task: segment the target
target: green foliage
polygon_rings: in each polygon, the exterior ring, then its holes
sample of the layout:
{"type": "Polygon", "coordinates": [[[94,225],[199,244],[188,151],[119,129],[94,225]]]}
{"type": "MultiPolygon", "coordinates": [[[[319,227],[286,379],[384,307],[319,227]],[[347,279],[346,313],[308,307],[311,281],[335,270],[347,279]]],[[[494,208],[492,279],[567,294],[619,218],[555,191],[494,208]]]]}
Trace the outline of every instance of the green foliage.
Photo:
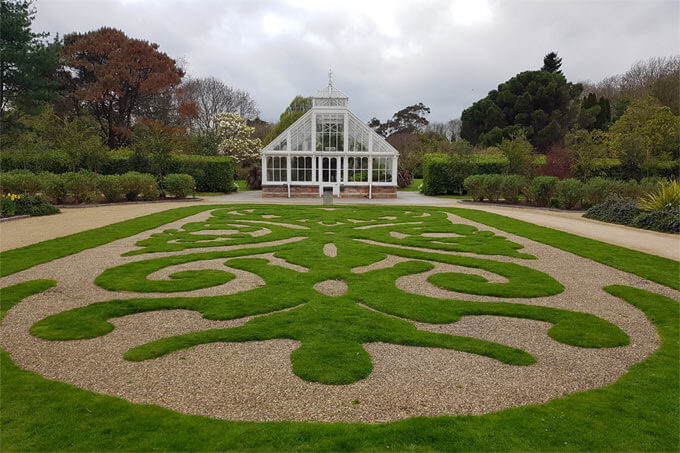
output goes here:
{"type": "Polygon", "coordinates": [[[509,163],[506,170],[507,173],[529,177],[533,176],[535,157],[533,153],[533,147],[523,134],[518,134],[509,139],[505,138],[501,141],[499,148],[509,163]]]}
{"type": "Polygon", "coordinates": [[[543,61],[543,65],[541,69],[543,71],[547,71],[547,72],[560,74],[562,73],[560,69],[562,62],[562,58],[558,57],[557,52],[552,51],[545,55],[543,61]]]}
{"type": "Polygon", "coordinates": [[[641,213],[635,201],[629,200],[621,200],[611,199],[592,207],[584,214],[584,217],[611,223],[627,225],[631,224],[636,217],[641,213]]]}
{"type": "Polygon", "coordinates": [[[526,71],[517,75],[490,92],[488,96],[476,102],[461,114],[461,137],[473,144],[495,144],[519,132],[524,132],[528,140],[541,152],[547,151],[552,144],[560,140],[573,121],[572,104],[578,97],[582,89],[579,84],[575,85],[567,82],[563,75],[546,71],[526,71]]]}
{"type": "Polygon", "coordinates": [[[158,185],[154,177],[149,174],[142,174],[138,172],[128,172],[120,176],[120,183],[124,194],[128,201],[134,201],[140,198],[143,200],[149,200],[159,197],[159,192],[158,185]]]}
{"type": "Polygon", "coordinates": [[[660,163],[678,159],[680,146],[680,118],[674,115],[668,107],[661,106],[655,98],[635,99],[620,118],[611,127],[608,136],[608,145],[613,155],[621,160],[623,166],[642,169],[646,176],[650,176],[654,167],[660,163]]]}
{"type": "Polygon", "coordinates": [[[63,175],[67,192],[72,195],[76,203],[90,202],[98,200],[97,176],[95,173],[84,170],[77,172],[70,172],[63,175]]]}
{"type": "Polygon", "coordinates": [[[60,212],[60,210],[52,205],[43,197],[39,195],[24,195],[16,201],[16,214],[21,215],[40,216],[56,214],[60,212]]]}
{"type": "Polygon", "coordinates": [[[485,175],[484,182],[484,196],[491,201],[498,201],[501,195],[502,191],[503,175],[494,174],[492,175],[485,175]]]}
{"type": "Polygon", "coordinates": [[[0,173],[0,192],[3,194],[9,193],[18,194],[35,194],[41,191],[41,182],[39,178],[31,172],[26,170],[15,170],[5,173],[0,173]]]}
{"type": "Polygon", "coordinates": [[[502,179],[501,186],[501,194],[504,199],[512,203],[516,203],[519,199],[521,193],[526,184],[526,178],[520,175],[512,174],[510,175],[504,175],[502,179]]]}
{"type": "Polygon", "coordinates": [[[263,140],[263,145],[266,145],[277,137],[302,116],[311,108],[312,101],[311,97],[303,97],[299,95],[294,98],[286,109],[280,116],[279,121],[263,140]]]}
{"type": "Polygon", "coordinates": [[[97,186],[107,202],[118,202],[123,200],[126,194],[124,193],[122,177],[119,175],[100,175],[97,179],[97,186]]]}
{"type": "Polygon", "coordinates": [[[178,198],[185,198],[190,193],[194,192],[196,188],[196,184],[194,179],[192,176],[184,174],[169,174],[164,177],[163,182],[163,186],[166,191],[178,198]]]}
{"type": "Polygon", "coordinates": [[[645,197],[638,200],[638,204],[641,209],[647,211],[659,211],[676,209],[680,207],[680,186],[676,180],[668,180],[660,183],[657,190],[650,193],[645,197]]]}
{"type": "Polygon", "coordinates": [[[134,154],[133,158],[138,161],[148,162],[150,171],[159,181],[171,171],[171,154],[179,145],[178,131],[155,121],[146,121],[135,126],[135,131],[133,143],[134,154]]]}
{"type": "Polygon", "coordinates": [[[436,195],[448,193],[449,187],[448,183],[450,174],[449,169],[449,161],[447,156],[443,154],[428,154],[424,156],[423,169],[423,187],[422,192],[427,195],[436,195]]]}
{"type": "Polygon", "coordinates": [[[548,206],[549,203],[554,194],[556,186],[559,180],[555,177],[549,176],[538,176],[531,181],[525,188],[524,193],[528,201],[532,202],[539,206],[548,206]]]}
{"type": "Polygon", "coordinates": [[[572,168],[576,174],[580,175],[587,180],[595,170],[598,159],[606,156],[606,135],[597,129],[590,131],[580,129],[565,136],[565,145],[573,164],[572,168]]]}
{"type": "Polygon", "coordinates": [[[668,209],[649,211],[651,212],[642,212],[632,221],[630,225],[639,228],[664,232],[671,233],[680,233],[680,208],[677,207],[668,209]]]}
{"type": "Polygon", "coordinates": [[[486,195],[486,180],[488,175],[472,175],[465,178],[464,183],[464,187],[473,200],[479,201],[483,201],[486,195]]]}
{"type": "Polygon", "coordinates": [[[577,122],[580,129],[591,130],[596,129],[605,130],[609,127],[611,120],[611,110],[609,100],[603,97],[597,98],[596,93],[591,93],[582,99],[578,118],[577,122]]]}
{"type": "Polygon", "coordinates": [[[617,188],[617,181],[615,180],[596,177],[588,180],[583,189],[583,201],[585,205],[592,206],[603,203],[609,199],[616,198],[618,197],[617,188]]]}
{"type": "Polygon", "coordinates": [[[20,195],[8,193],[6,194],[0,194],[0,215],[5,216],[14,216],[16,213],[16,205],[17,197],[22,196],[20,195]]]}
{"type": "Polygon", "coordinates": [[[374,129],[380,136],[386,137],[400,133],[412,133],[422,132],[429,123],[426,117],[430,112],[430,108],[421,103],[408,106],[394,114],[391,119],[384,123],[380,122],[377,118],[373,118],[369,121],[368,126],[374,129]]]}
{"type": "Polygon", "coordinates": [[[579,179],[570,178],[558,182],[555,188],[556,196],[560,207],[564,209],[574,209],[581,203],[584,191],[584,185],[579,179]]]}
{"type": "Polygon", "coordinates": [[[23,113],[31,113],[39,109],[44,102],[52,102],[56,97],[57,84],[53,77],[60,64],[59,57],[61,46],[57,39],[51,44],[44,42],[49,33],[34,33],[31,28],[36,12],[29,1],[0,1],[0,53],[2,57],[0,64],[2,86],[0,90],[0,110],[3,129],[8,125],[10,117],[15,117],[23,113]]]}

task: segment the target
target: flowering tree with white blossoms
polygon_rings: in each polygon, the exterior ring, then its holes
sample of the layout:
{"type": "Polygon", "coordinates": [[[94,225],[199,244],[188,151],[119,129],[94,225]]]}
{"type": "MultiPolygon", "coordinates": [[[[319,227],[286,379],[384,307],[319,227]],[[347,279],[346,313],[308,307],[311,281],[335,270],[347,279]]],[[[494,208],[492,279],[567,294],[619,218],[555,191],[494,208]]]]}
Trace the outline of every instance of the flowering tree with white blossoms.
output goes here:
{"type": "Polygon", "coordinates": [[[214,116],[213,120],[216,125],[219,142],[218,146],[219,154],[232,157],[237,162],[248,161],[256,159],[262,146],[261,140],[257,138],[252,138],[255,129],[247,125],[244,119],[239,114],[233,113],[221,113],[214,116]]]}

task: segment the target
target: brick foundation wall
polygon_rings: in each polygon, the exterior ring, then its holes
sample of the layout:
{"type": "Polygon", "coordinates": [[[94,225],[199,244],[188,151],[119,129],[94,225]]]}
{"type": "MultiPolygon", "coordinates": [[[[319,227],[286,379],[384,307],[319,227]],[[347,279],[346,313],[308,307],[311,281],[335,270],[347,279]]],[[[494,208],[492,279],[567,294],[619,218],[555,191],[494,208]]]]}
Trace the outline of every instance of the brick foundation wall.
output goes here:
{"type": "MultiPolygon", "coordinates": [[[[340,198],[368,198],[369,194],[369,185],[364,186],[341,186],[340,198]]],[[[315,198],[319,197],[319,186],[297,186],[291,185],[290,192],[292,198],[315,198]]],[[[262,198],[279,198],[288,196],[288,189],[287,185],[264,185],[262,188],[262,198]]],[[[372,191],[372,197],[376,199],[380,199],[397,198],[397,190],[396,186],[373,186],[372,191]]]]}

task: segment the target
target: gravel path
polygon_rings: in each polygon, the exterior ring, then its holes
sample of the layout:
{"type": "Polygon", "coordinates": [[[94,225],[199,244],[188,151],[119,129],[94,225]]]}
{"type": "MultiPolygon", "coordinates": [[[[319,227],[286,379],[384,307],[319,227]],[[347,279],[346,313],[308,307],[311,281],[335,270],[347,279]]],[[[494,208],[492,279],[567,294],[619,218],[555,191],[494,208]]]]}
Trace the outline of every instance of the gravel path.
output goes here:
{"type": "MultiPolygon", "coordinates": [[[[487,339],[526,350],[537,358],[537,363],[529,367],[510,366],[482,356],[455,351],[374,343],[364,345],[373,360],[374,370],[366,379],[350,385],[332,386],[304,381],[293,374],[289,356],[300,344],[291,340],[203,345],[139,363],[123,361],[122,355],[130,348],[160,338],[188,332],[241,325],[252,317],[226,321],[209,321],[189,310],[170,310],[136,314],[111,320],[116,329],[101,338],[73,341],[43,341],[27,333],[33,323],[49,315],[97,301],[136,297],[157,297],[162,294],[106,291],[92,284],[95,277],[108,268],[133,261],[185,253],[240,248],[233,246],[124,257],[119,255],[135,248],[134,243],[156,232],[209,218],[206,212],[131,237],[44,264],[0,279],[0,287],[35,278],[58,278],[58,286],[24,300],[7,313],[0,330],[0,344],[20,367],[97,392],[118,396],[133,402],[155,404],[182,412],[236,420],[296,420],[380,422],[415,416],[451,414],[479,414],[527,404],[538,404],[566,394],[612,383],[631,365],[638,362],[659,346],[655,329],[642,312],[600,289],[608,284],[625,284],[679,298],[676,291],[554,248],[500,232],[510,240],[522,244],[525,252],[538,256],[537,261],[500,257],[492,259],[515,262],[550,274],[567,288],[562,294],[543,298],[505,300],[593,313],[618,325],[632,338],[630,346],[604,349],[577,348],[556,342],[545,335],[551,324],[532,320],[484,316],[465,317],[455,324],[414,323],[419,329],[487,339]]],[[[257,275],[224,266],[224,259],[194,262],[153,273],[151,278],[163,279],[180,270],[208,268],[233,272],[237,278],[216,288],[164,294],[193,296],[233,293],[264,284],[257,275]]],[[[395,284],[402,290],[413,293],[476,301],[501,299],[442,291],[425,280],[433,272],[472,272],[498,282],[504,278],[482,271],[433,262],[435,270],[399,279],[395,284]]],[[[352,270],[358,272],[389,267],[405,259],[389,255],[384,261],[352,270]]],[[[260,254],[272,264],[303,272],[308,270],[274,258],[272,254],[260,254]]],[[[344,292],[343,282],[327,281],[321,289],[344,292]]],[[[476,225],[450,214],[451,222],[476,225]]]]}

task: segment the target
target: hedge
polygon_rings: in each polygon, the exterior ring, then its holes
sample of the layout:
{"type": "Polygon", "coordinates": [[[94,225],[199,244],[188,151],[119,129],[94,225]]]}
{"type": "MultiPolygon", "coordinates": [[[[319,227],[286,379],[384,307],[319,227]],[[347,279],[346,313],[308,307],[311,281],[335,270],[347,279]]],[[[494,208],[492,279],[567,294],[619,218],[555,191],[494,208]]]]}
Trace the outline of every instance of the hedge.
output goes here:
{"type": "MultiPolygon", "coordinates": [[[[628,167],[622,164],[618,159],[610,158],[595,159],[595,167],[590,176],[596,176],[624,180],[634,179],[638,181],[648,176],[645,170],[638,167],[628,167]]],[[[658,162],[649,171],[649,176],[665,179],[670,178],[676,178],[680,170],[679,164],[677,160],[658,162]]],[[[576,176],[581,178],[584,176],[577,172],[576,176]]]]}
{"type": "MultiPolygon", "coordinates": [[[[233,178],[234,167],[232,158],[224,156],[172,155],[168,164],[167,173],[184,174],[189,174],[196,180],[197,191],[214,192],[230,192],[235,190],[233,178]]],[[[17,169],[26,169],[34,173],[47,172],[59,174],[71,171],[68,154],[59,151],[41,152],[16,152],[2,151],[0,155],[0,168],[4,172],[17,169]]],[[[137,159],[132,151],[123,149],[108,152],[104,158],[100,170],[100,174],[122,174],[132,171],[143,173],[151,173],[149,163],[143,159],[137,159]]]]}
{"type": "MultiPolygon", "coordinates": [[[[456,193],[462,193],[464,179],[471,175],[478,174],[487,175],[502,174],[506,172],[508,167],[508,161],[506,157],[500,154],[473,154],[468,158],[464,156],[443,154],[425,154],[423,164],[423,193],[430,195],[438,195],[456,193]]],[[[535,159],[535,165],[538,167],[545,164],[545,156],[539,154],[535,159]]]]}

